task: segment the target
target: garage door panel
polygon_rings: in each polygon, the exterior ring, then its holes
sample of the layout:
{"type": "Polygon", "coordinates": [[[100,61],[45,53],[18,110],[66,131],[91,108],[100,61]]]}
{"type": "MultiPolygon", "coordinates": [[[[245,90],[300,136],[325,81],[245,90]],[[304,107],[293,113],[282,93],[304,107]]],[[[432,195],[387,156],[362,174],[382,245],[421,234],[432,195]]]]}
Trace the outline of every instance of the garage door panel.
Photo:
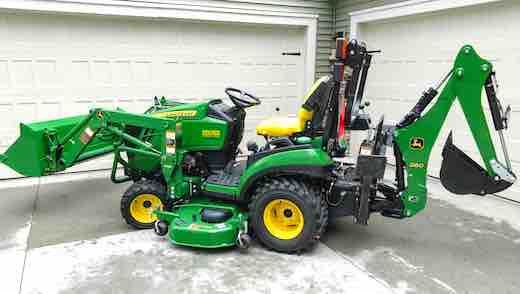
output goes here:
{"type": "MultiPolygon", "coordinates": [[[[377,101],[377,103],[372,103],[370,107],[368,108],[374,120],[378,120],[383,114],[387,123],[389,122],[396,121],[400,111],[400,106],[398,102],[394,103],[387,100],[379,99],[373,98],[375,99],[366,99],[373,101],[371,102],[377,101]]],[[[366,97],[369,98],[369,96],[366,97]]]]}
{"type": "Polygon", "coordinates": [[[34,73],[32,64],[32,60],[24,59],[15,59],[10,62],[9,71],[11,75],[11,82],[14,87],[19,88],[32,88],[34,85],[34,73]]]}
{"type": "Polygon", "coordinates": [[[112,84],[114,87],[129,86],[131,81],[131,77],[130,68],[131,68],[129,60],[115,60],[115,61],[111,63],[111,68],[112,84]]]}
{"type": "Polygon", "coordinates": [[[42,88],[50,88],[57,87],[59,81],[57,73],[57,64],[56,60],[52,59],[44,59],[40,60],[36,60],[33,65],[34,67],[34,74],[35,86],[42,88]]]}
{"type": "Polygon", "coordinates": [[[3,89],[8,88],[10,84],[8,68],[8,62],[9,61],[0,59],[0,90],[3,89]]]}
{"type": "Polygon", "coordinates": [[[37,120],[41,121],[54,119],[60,116],[61,114],[61,106],[59,102],[43,102],[38,105],[37,118],[37,120]]]}
{"type": "MultiPolygon", "coordinates": [[[[230,86],[245,89],[265,100],[252,119],[247,121],[248,136],[254,134],[254,127],[260,119],[275,113],[274,109],[279,106],[281,114],[296,113],[303,94],[304,29],[250,25],[238,25],[223,23],[196,23],[161,20],[133,19],[101,17],[27,14],[0,14],[0,37],[8,42],[0,48],[0,114],[2,118],[0,129],[0,153],[18,137],[18,123],[87,113],[93,107],[120,108],[140,114],[149,107],[154,96],[162,96],[187,102],[193,102],[214,98],[225,97],[224,88],[230,86]],[[301,52],[303,56],[281,56],[284,51],[301,52]]],[[[105,166],[94,163],[83,165],[80,169],[105,166]]],[[[0,176],[13,174],[2,169],[0,176]]]]}
{"type": "MultiPolygon", "coordinates": [[[[366,93],[372,100],[377,113],[386,112],[388,119],[400,118],[418,99],[422,91],[435,84],[451,68],[454,58],[461,46],[468,44],[474,45],[481,56],[493,62],[500,86],[498,94],[504,105],[511,104],[514,109],[520,109],[520,101],[517,96],[520,91],[517,70],[520,63],[520,46],[515,43],[520,29],[520,3],[516,1],[500,1],[494,3],[449,10],[364,24],[360,26],[360,37],[366,41],[370,48],[382,49],[383,53],[376,57],[368,80],[366,93]]],[[[437,176],[441,161],[440,153],[449,130],[454,130],[454,143],[478,162],[482,163],[473,138],[458,104],[456,104],[446,121],[445,125],[433,150],[430,162],[432,174],[437,176]]],[[[511,126],[506,134],[512,159],[517,169],[520,158],[520,132],[516,131],[520,123],[520,119],[514,110],[511,121],[511,126]]],[[[513,192],[520,190],[517,183],[514,190],[504,191],[507,196],[520,200],[520,194],[513,192]]],[[[501,153],[498,136],[493,133],[493,141],[498,153],[501,153]]],[[[494,130],[490,114],[486,113],[488,125],[494,130]]],[[[481,101],[487,113],[488,107],[484,94],[481,101]]]]}
{"type": "MultiPolygon", "coordinates": [[[[277,97],[273,97],[263,98],[261,104],[255,107],[247,109],[247,115],[252,119],[256,119],[258,120],[277,115],[276,107],[280,109],[280,113],[283,111],[287,113],[291,113],[291,109],[287,109],[286,107],[281,107],[283,103],[282,97],[281,96],[277,97]]],[[[297,111],[292,111],[295,113],[297,111]]]]}
{"type": "Polygon", "coordinates": [[[0,102],[0,116],[3,122],[0,126],[0,144],[4,145],[9,143],[16,135],[12,131],[16,126],[15,120],[14,107],[13,103],[0,102]]]}

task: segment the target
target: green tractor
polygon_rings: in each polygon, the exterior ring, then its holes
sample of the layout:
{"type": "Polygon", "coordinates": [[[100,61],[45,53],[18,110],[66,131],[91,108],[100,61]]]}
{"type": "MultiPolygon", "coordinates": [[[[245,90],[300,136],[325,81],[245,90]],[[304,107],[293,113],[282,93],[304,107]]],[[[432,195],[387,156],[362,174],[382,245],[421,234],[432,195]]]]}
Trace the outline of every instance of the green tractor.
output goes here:
{"type": "Polygon", "coordinates": [[[507,128],[509,109],[503,111],[495,92],[495,76],[491,63],[479,57],[471,46],[464,46],[460,51],[451,70],[436,89],[431,88],[425,92],[411,111],[396,125],[385,125],[382,119],[374,126],[362,100],[368,71],[374,51],[367,51],[365,44],[338,38],[331,74],[318,80],[309,91],[296,117],[269,119],[259,124],[256,130],[266,141],[259,145],[253,142],[247,143],[248,154],[240,155],[239,148],[243,135],[246,109],[260,104],[260,99],[249,93],[233,88],[225,89],[231,104],[218,99],[200,103],[183,103],[161,98],[142,114],[129,113],[122,110],[92,109],[88,115],[21,125],[21,136],[0,158],[3,163],[25,176],[43,176],[62,171],[78,163],[110,153],[114,154],[111,180],[115,183],[134,181],[121,198],[120,210],[125,222],[137,229],[154,229],[158,235],[167,235],[174,244],[206,248],[237,246],[247,249],[254,235],[265,247],[281,252],[293,253],[311,249],[324,233],[330,219],[352,215],[357,224],[366,225],[372,212],[399,219],[413,216],[425,207],[427,195],[426,183],[429,155],[453,102],[458,99],[486,167],[481,167],[454,145],[450,136],[444,148],[440,180],[449,191],[459,194],[490,194],[504,190],[515,182],[501,131],[507,128]],[[349,163],[344,160],[346,151],[346,134],[352,130],[373,130],[372,135],[366,141],[355,162],[349,163]],[[484,113],[481,100],[481,89],[485,89],[495,129],[499,132],[503,148],[505,165],[498,160],[484,113]],[[383,181],[387,162],[386,149],[392,146],[396,164],[395,180],[383,181]],[[117,174],[120,166],[124,169],[124,175],[117,174]],[[352,70],[345,75],[346,66],[352,70]]]}

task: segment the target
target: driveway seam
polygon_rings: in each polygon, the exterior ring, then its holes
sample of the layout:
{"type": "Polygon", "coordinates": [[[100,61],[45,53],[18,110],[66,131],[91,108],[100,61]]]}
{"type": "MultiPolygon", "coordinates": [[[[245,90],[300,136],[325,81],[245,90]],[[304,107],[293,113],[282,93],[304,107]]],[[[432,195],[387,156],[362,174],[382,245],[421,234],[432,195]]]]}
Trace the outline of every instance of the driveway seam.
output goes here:
{"type": "Polygon", "coordinates": [[[26,264],[28,252],[30,247],[29,244],[30,236],[31,238],[32,226],[33,219],[36,209],[37,203],[39,196],[41,184],[41,177],[39,177],[38,180],[36,189],[36,193],[31,214],[29,221],[29,231],[27,235],[26,246],[24,254],[24,257],[22,269],[20,280],[19,288],[19,292],[17,293],[21,294],[22,287],[23,283],[24,275],[26,264]]]}
{"type": "Polygon", "coordinates": [[[342,259],[350,263],[355,267],[366,274],[372,279],[374,280],[381,285],[392,292],[392,293],[396,293],[392,287],[389,284],[377,277],[372,273],[367,270],[367,269],[360,265],[351,258],[336,250],[330,247],[323,242],[319,242],[323,245],[331,250],[334,254],[338,256],[342,259]]]}

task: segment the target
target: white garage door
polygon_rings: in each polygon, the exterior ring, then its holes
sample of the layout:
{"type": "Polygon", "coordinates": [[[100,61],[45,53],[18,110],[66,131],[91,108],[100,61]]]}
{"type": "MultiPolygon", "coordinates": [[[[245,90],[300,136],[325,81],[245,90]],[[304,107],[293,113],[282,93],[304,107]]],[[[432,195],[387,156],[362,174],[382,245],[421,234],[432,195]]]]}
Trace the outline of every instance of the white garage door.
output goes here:
{"type": "MultiPolygon", "coordinates": [[[[228,86],[247,89],[261,98],[263,104],[248,111],[247,131],[251,134],[256,121],[274,112],[279,107],[282,113],[295,113],[303,90],[305,45],[303,28],[220,23],[189,22],[124,18],[0,13],[0,153],[18,137],[18,123],[35,121],[87,113],[91,107],[122,108],[128,111],[142,112],[151,105],[154,95],[188,101],[225,97],[223,90],[228,86]],[[302,56],[283,56],[281,52],[300,52],[302,56]]],[[[0,170],[0,179],[17,175],[3,165],[0,170]]],[[[106,162],[102,164],[98,162],[84,164],[80,169],[99,168],[107,167],[106,162]]]]}
{"type": "MultiPolygon", "coordinates": [[[[520,42],[518,38],[520,30],[520,1],[502,1],[497,3],[475,6],[363,24],[360,28],[360,38],[366,41],[370,48],[382,49],[383,53],[375,58],[368,80],[366,97],[374,102],[371,107],[378,115],[385,113],[387,119],[397,121],[411,108],[425,89],[436,84],[439,79],[449,70],[458,51],[465,44],[472,44],[482,56],[494,64],[500,86],[499,96],[505,104],[511,104],[513,109],[511,126],[507,133],[507,139],[513,163],[513,169],[520,175],[520,85],[518,77],[518,69],[520,62],[520,42]]],[[[481,160],[470,132],[457,103],[449,116],[430,160],[432,174],[438,176],[441,159],[441,151],[448,131],[453,129],[455,143],[473,158],[481,160]]],[[[506,191],[504,195],[520,200],[520,185],[506,191]]],[[[496,140],[495,148],[501,154],[500,146],[496,140]]],[[[483,93],[483,105],[487,108],[487,102],[483,93]]],[[[488,116],[488,122],[494,132],[492,124],[488,116]]]]}

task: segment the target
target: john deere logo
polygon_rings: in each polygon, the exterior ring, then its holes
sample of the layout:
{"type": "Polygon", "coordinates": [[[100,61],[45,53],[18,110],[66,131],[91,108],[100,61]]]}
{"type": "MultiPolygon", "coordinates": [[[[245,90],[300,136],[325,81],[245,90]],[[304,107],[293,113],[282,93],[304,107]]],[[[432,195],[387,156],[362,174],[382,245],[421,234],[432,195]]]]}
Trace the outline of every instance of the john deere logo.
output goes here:
{"type": "Polygon", "coordinates": [[[419,137],[413,137],[410,142],[410,148],[414,150],[422,150],[424,147],[424,139],[419,137]]]}
{"type": "Polygon", "coordinates": [[[193,117],[197,115],[197,111],[195,110],[179,110],[181,111],[177,111],[161,112],[155,113],[152,115],[156,117],[167,118],[188,117],[193,117]]]}

